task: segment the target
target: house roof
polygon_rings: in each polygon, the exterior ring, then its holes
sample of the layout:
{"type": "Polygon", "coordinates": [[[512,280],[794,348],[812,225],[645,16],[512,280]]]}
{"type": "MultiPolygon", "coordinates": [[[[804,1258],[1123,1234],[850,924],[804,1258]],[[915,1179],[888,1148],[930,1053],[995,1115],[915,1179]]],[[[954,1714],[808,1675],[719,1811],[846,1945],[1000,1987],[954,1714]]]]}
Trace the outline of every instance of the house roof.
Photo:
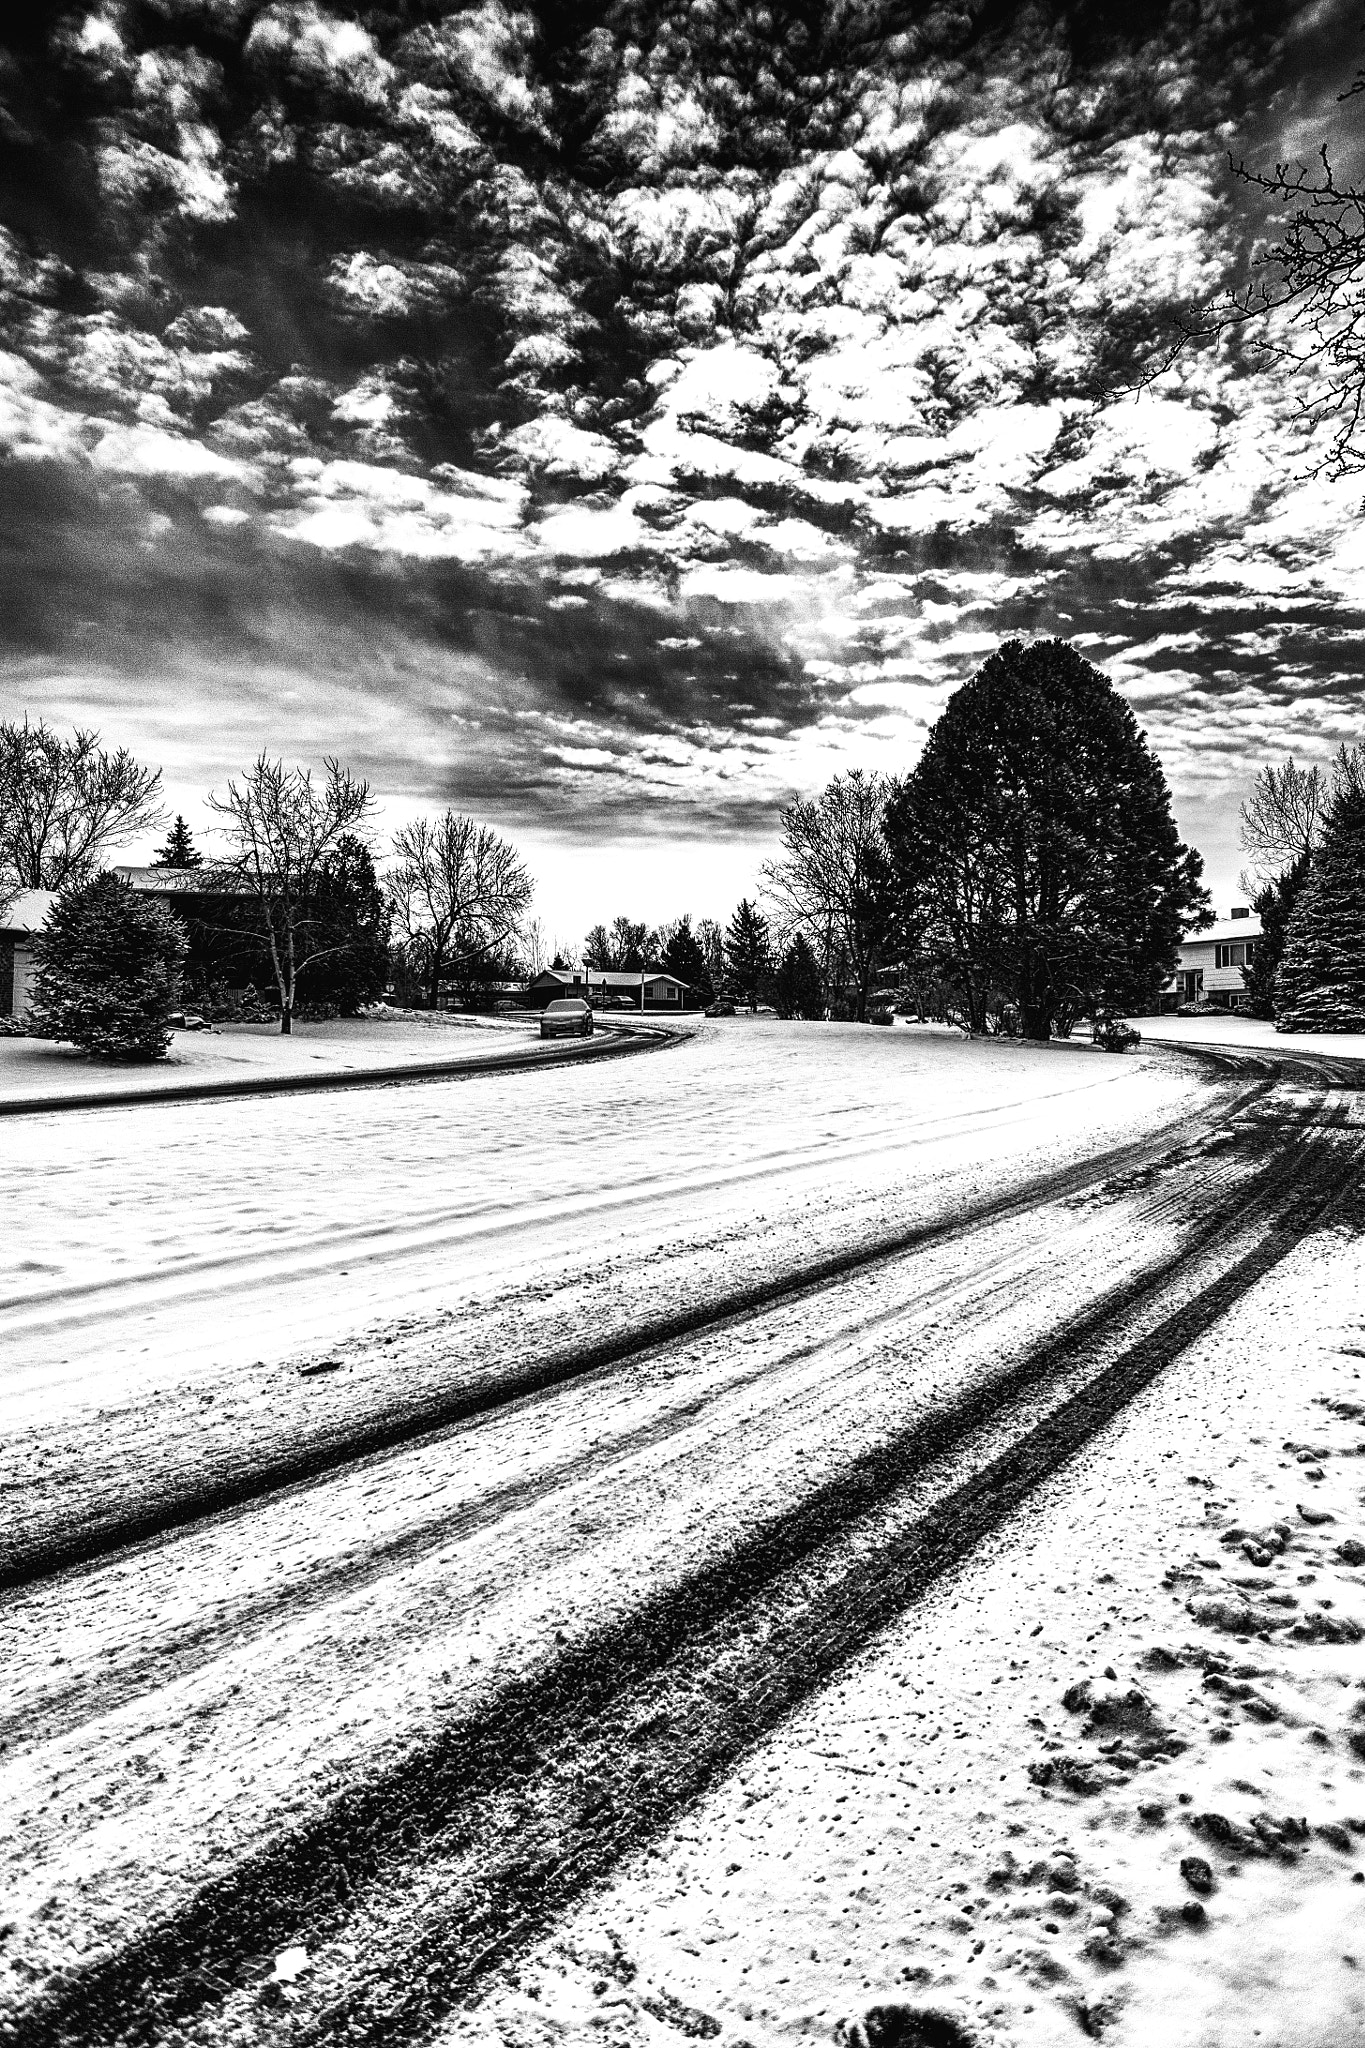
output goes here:
{"type": "Polygon", "coordinates": [[[691,986],[665,970],[643,970],[617,971],[589,968],[578,971],[567,969],[545,969],[533,979],[538,983],[550,979],[561,985],[571,986],[576,982],[609,989],[638,990],[641,986],[667,980],[682,988],[691,986]]]}
{"type": "Polygon", "coordinates": [[[1186,945],[1219,942],[1260,937],[1262,932],[1262,923],[1259,915],[1253,912],[1244,917],[1216,920],[1212,925],[1186,934],[1182,942],[1186,945]]]}
{"type": "Polygon", "coordinates": [[[178,869],[160,866],[116,865],[111,872],[139,893],[207,891],[222,893],[222,880],[210,881],[210,871],[203,869],[178,869]]]}
{"type": "Polygon", "coordinates": [[[30,934],[42,928],[56,899],[56,892],[41,890],[26,890],[19,893],[5,909],[0,898],[0,929],[8,932],[30,934]]]}

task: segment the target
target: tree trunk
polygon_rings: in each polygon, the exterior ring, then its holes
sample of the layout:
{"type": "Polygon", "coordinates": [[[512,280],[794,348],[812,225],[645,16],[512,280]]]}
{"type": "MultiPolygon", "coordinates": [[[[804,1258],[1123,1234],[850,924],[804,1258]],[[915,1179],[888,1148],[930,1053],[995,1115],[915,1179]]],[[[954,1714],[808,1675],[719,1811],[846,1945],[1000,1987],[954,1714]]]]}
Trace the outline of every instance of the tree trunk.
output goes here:
{"type": "Polygon", "coordinates": [[[281,982],[281,1035],[292,1035],[292,1020],[296,989],[296,970],[293,925],[291,921],[288,927],[286,956],[287,970],[281,982]]]}

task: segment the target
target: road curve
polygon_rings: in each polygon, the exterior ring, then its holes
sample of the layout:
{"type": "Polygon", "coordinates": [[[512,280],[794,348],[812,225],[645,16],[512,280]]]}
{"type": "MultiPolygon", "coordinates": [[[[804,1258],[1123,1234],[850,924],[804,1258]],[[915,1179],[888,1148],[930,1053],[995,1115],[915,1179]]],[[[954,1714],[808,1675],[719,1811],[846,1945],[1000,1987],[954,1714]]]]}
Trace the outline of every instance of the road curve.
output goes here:
{"type": "Polygon", "coordinates": [[[0,2020],[26,2048],[155,2042],[203,2026],[215,2041],[416,2042],[475,1992],[482,1977],[681,1811],[1017,1507],[1310,1232],[1340,1217],[1358,1227],[1364,1144],[1357,1071],[1338,1061],[1224,1052],[1218,1116],[1198,1143],[1162,1132],[921,1229],[732,1294],[617,1343],[517,1360],[501,1379],[375,1418],[351,1440],[322,1431],[289,1454],[186,1480],[170,1505],[148,1495],[83,1518],[80,1502],[10,1555],[17,1709],[7,1725],[9,1836],[24,1841],[13,1896],[75,1899],[31,1936],[38,1962],[0,1991],[0,2020]],[[79,1815],[74,1787],[112,1788],[129,1747],[152,1755],[174,1725],[165,1774],[107,1794],[147,1873],[125,1883],[93,1857],[112,1823],[79,1815]],[[269,1986],[271,1957],[301,1941],[318,1960],[285,2009],[269,1986]],[[378,1740],[363,1725],[363,1701],[397,1674],[411,1693],[378,1740]],[[100,1929],[80,1928],[76,1872],[97,1885],[100,1929]],[[304,1758],[315,1782],[286,1800],[271,1789],[296,1783],[304,1758]]]}

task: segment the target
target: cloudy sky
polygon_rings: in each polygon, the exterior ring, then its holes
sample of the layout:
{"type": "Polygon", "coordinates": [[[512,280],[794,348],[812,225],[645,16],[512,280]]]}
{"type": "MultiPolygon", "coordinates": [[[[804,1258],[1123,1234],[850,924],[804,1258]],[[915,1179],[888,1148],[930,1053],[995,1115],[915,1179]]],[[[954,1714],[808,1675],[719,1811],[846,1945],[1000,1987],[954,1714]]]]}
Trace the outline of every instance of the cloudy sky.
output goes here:
{"type": "Polygon", "coordinates": [[[0,694],[9,708],[92,723],[164,767],[171,798],[198,823],[201,796],[262,747],[305,761],[335,750],[374,780],[390,820],[449,803],[493,819],[531,851],[547,915],[568,933],[613,910],[726,912],[771,844],[779,805],[848,765],[908,768],[948,693],[1005,633],[1064,633],[1128,694],[1166,766],[1184,831],[1205,849],[1220,903],[1234,892],[1236,802],[1259,761],[1291,751],[1320,759],[1363,725],[1358,659],[1365,619],[1363,485],[1316,479],[1293,389],[1233,343],[1192,353],[1138,396],[1134,374],[1176,308],[1207,303],[1240,274],[1256,224],[1225,160],[1356,145],[1335,98],[1364,54],[1360,3],[1006,5],[980,0],[654,0],[329,9],[311,0],[105,0],[31,10],[0,56],[0,694]]]}

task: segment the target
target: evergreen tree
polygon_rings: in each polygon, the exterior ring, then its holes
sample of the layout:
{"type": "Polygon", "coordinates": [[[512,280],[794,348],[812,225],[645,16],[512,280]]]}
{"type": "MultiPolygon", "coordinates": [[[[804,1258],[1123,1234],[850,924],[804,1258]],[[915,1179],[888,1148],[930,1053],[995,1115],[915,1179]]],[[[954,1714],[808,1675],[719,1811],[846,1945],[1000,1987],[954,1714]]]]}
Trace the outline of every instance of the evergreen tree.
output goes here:
{"type": "Polygon", "coordinates": [[[181,870],[197,869],[203,865],[204,857],[194,846],[190,829],[181,815],[177,814],[165,844],[155,855],[152,863],[153,867],[181,870]]]}
{"type": "Polygon", "coordinates": [[[1365,776],[1340,771],[1310,874],[1290,917],[1274,992],[1276,1028],[1283,1031],[1365,1032],[1365,776]]]}
{"type": "Polygon", "coordinates": [[[725,956],[728,973],[737,993],[748,1003],[751,1012],[756,1010],[772,968],[772,952],[767,921],[754,905],[745,897],[739,903],[725,934],[725,956]]]}
{"type": "Polygon", "coordinates": [[[183,926],[160,900],[137,895],[109,872],[62,891],[34,945],[36,968],[30,1014],[39,1035],[69,1042],[99,1058],[142,1062],[163,1057],[169,1045],[169,1019],[179,997],[180,973],[187,943],[183,926]]]}
{"type": "Polygon", "coordinates": [[[1208,915],[1199,855],[1179,842],[1164,776],[1128,708],[1105,677],[1066,642],[1005,643],[949,700],[914,771],[890,798],[882,828],[903,889],[906,925],[928,916],[931,935],[963,993],[971,1029],[984,1030],[993,1006],[1018,1016],[1024,1036],[1041,1041],[1085,1015],[1147,1008],[1173,970],[1184,926],[1208,915]]]}
{"type": "Polygon", "coordinates": [[[798,931],[779,963],[772,980],[773,1001],[779,1016],[785,1018],[817,1019],[824,1013],[824,989],[818,961],[804,933],[798,931]]]}
{"type": "Polygon", "coordinates": [[[1303,851],[1287,870],[1254,895],[1252,907],[1261,919],[1262,933],[1255,941],[1251,959],[1244,973],[1250,1013],[1258,1018],[1271,1019],[1274,1014],[1274,985],[1283,955],[1288,924],[1311,870],[1311,854],[1303,851]]]}
{"type": "Polygon", "coordinates": [[[685,913],[669,933],[662,955],[662,967],[687,985],[690,990],[704,1001],[709,1001],[714,992],[705,954],[698,937],[692,928],[690,915],[685,913]]]}
{"type": "Polygon", "coordinates": [[[369,849],[356,835],[344,834],[320,867],[316,901],[318,950],[300,976],[306,999],[335,1001],[343,1015],[355,1015],[363,1005],[377,999],[389,980],[391,911],[381,891],[369,849]]]}

